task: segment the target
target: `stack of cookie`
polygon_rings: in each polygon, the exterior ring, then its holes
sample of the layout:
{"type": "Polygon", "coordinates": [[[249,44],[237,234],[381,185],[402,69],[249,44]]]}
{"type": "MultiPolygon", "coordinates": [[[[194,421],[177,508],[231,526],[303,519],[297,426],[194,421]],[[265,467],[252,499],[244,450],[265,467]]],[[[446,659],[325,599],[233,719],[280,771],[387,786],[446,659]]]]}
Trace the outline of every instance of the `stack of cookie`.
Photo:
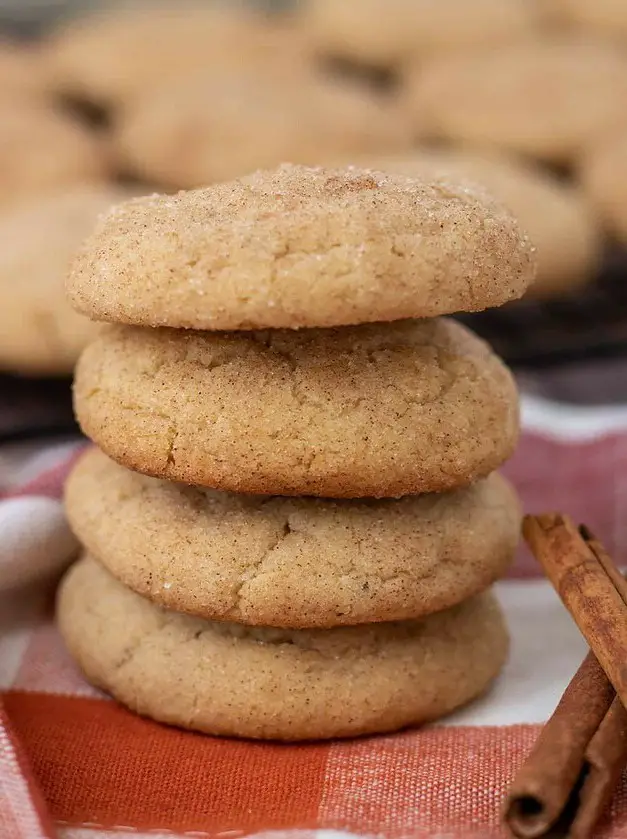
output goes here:
{"type": "Polygon", "coordinates": [[[327,170],[287,166],[193,192],[131,200],[105,216],[76,259],[68,290],[76,309],[96,319],[114,322],[85,351],[76,371],[75,406],[82,428],[99,445],[80,460],[67,486],[67,509],[73,528],[89,553],[69,573],[61,587],[58,616],[67,644],[89,679],[136,711],[162,721],[215,734],[284,739],[324,738],[387,731],[437,718],[483,692],[505,662],[507,630],[489,587],[506,569],[518,540],[519,508],[512,490],[494,471],[512,452],[518,435],[517,393],[509,372],[478,338],[441,314],[498,305],[523,294],[534,275],[533,250],[509,213],[480,189],[444,178],[428,181],[353,169],[327,170]]]}

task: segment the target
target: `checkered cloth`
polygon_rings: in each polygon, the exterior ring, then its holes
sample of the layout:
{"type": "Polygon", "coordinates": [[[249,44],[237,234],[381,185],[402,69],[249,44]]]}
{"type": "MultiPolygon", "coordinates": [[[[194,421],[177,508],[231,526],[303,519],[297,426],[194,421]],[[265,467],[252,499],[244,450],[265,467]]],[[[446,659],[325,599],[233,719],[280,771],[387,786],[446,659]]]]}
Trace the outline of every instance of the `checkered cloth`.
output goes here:
{"type": "MultiPolygon", "coordinates": [[[[508,667],[488,695],[436,726],[387,736],[321,744],[283,745],[218,739],[177,730],[136,717],[86,684],[72,663],[52,623],[53,586],[44,579],[69,562],[76,547],[64,521],[59,499],[63,480],[75,452],[67,449],[47,454],[61,462],[0,500],[0,625],[0,839],[80,839],[176,836],[211,837],[270,836],[274,839],[336,839],[342,835],[458,839],[488,839],[500,836],[499,807],[506,787],[584,655],[586,645],[525,549],[521,549],[510,578],[496,586],[514,638],[508,667]]],[[[536,397],[524,401],[524,436],[517,454],[505,470],[517,486],[529,512],[558,508],[587,523],[602,538],[618,562],[627,563],[627,409],[561,408],[536,397]]],[[[599,836],[627,837],[627,783],[614,798],[610,817],[599,836]]]]}

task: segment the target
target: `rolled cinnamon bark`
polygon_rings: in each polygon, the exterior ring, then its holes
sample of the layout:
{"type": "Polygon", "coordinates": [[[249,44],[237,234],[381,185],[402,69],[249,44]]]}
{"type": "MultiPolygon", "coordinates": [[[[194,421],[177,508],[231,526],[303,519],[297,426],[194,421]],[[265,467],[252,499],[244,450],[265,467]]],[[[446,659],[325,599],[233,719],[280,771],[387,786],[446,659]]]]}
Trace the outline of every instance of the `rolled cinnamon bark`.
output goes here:
{"type": "Polygon", "coordinates": [[[525,518],[523,531],[533,551],[579,626],[592,636],[590,652],[567,688],[554,713],[542,730],[531,753],[512,784],[505,802],[504,820],[513,835],[522,839],[559,835],[575,839],[587,837],[608,803],[627,759],[627,713],[595,654],[597,648],[611,664],[614,677],[619,685],[625,648],[620,646],[627,628],[627,584],[601,545],[586,528],[577,529],[566,517],[554,515],[525,518]],[[609,603],[612,608],[609,615],[602,613],[603,605],[609,603]]]}
{"type": "Polygon", "coordinates": [[[505,818],[514,835],[526,839],[543,836],[559,819],[580,779],[588,746],[599,729],[615,697],[615,692],[594,655],[589,653],[566,690],[553,715],[543,728],[529,756],[513,782],[506,799],[505,818]]]}
{"type": "Polygon", "coordinates": [[[627,712],[618,697],[616,697],[598,730],[592,739],[586,751],[585,762],[583,769],[584,777],[578,796],[578,802],[568,834],[569,839],[584,839],[592,834],[592,830],[609,803],[627,761],[627,712]]]}
{"type": "Polygon", "coordinates": [[[534,517],[526,516],[523,525],[523,533],[532,551],[584,636],[624,705],[627,703],[627,605],[613,580],[620,579],[621,589],[626,585],[618,573],[611,579],[594,551],[568,517],[554,514],[534,517]]]}

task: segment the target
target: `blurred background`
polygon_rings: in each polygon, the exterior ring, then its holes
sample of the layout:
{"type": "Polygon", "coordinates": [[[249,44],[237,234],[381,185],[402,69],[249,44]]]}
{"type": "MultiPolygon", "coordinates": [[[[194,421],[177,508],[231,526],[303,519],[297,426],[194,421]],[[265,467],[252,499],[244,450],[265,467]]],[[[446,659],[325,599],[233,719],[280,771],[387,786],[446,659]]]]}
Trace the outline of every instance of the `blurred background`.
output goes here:
{"type": "Polygon", "coordinates": [[[445,173],[479,182],[511,208],[537,245],[540,267],[537,283],[523,302],[461,318],[490,341],[515,370],[526,391],[571,403],[627,403],[627,2],[616,0],[306,0],[299,2],[80,2],[68,0],[0,0],[0,443],[73,434],[69,377],[79,353],[98,327],[69,311],[62,285],[71,257],[102,211],[131,195],[203,186],[283,162],[363,166],[410,175],[445,173]]]}

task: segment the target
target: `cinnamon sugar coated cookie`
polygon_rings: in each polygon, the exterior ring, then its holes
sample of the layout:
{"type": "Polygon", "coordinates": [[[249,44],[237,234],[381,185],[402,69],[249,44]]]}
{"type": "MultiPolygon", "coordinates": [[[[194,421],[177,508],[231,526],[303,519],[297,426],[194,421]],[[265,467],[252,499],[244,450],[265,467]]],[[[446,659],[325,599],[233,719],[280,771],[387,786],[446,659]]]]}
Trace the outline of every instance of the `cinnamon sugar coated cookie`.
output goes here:
{"type": "Polygon", "coordinates": [[[68,281],[68,295],[78,311],[96,319],[150,326],[185,327],[195,329],[237,329],[331,326],[485,309],[521,296],[534,279],[536,264],[533,248],[508,210],[479,188],[442,179],[420,180],[356,169],[332,170],[285,165],[272,172],[259,172],[239,180],[173,196],[152,196],[127,202],[103,219],[79,252],[68,281]]]}
{"type": "Polygon", "coordinates": [[[120,159],[128,170],[152,182],[175,188],[195,188],[245,175],[257,169],[275,167],[283,161],[312,165],[340,158],[350,152],[372,153],[403,150],[411,147],[415,133],[401,109],[366,89],[332,80],[311,77],[284,78],[280,83],[264,74],[238,73],[189,79],[142,98],[135,108],[128,108],[120,119],[114,140],[120,159]]]}
{"type": "Polygon", "coordinates": [[[603,133],[623,114],[627,100],[627,53],[599,39],[565,38],[527,41],[520,44],[446,57],[416,68],[415,74],[409,78],[406,94],[407,106],[427,133],[453,140],[499,146],[555,163],[571,163],[591,139],[603,133]]]}
{"type": "Polygon", "coordinates": [[[112,9],[104,13],[87,15],[59,28],[47,41],[45,52],[49,75],[55,87],[65,93],[112,107],[126,106],[181,77],[190,77],[202,73],[220,74],[238,68],[272,75],[278,80],[299,70],[306,62],[308,54],[307,41],[288,20],[266,17],[231,3],[210,7],[182,2],[156,8],[112,9]]]}
{"type": "Polygon", "coordinates": [[[112,186],[92,185],[54,192],[45,198],[22,202],[12,211],[7,210],[0,217],[0,357],[0,369],[30,375],[57,375],[70,373],[80,353],[89,341],[98,334],[100,326],[73,311],[65,296],[64,283],[69,264],[77,248],[95,223],[97,218],[114,204],[128,198],[128,192],[112,186]]]}
{"type": "Polygon", "coordinates": [[[623,122],[622,127],[602,138],[583,155],[580,164],[580,177],[587,195],[600,213],[608,228],[622,243],[627,243],[627,123],[623,122]]]}
{"type": "Polygon", "coordinates": [[[61,586],[58,599],[58,619],[65,642],[89,680],[138,713],[166,723],[218,735],[285,740],[322,739],[396,730],[439,718],[483,692],[499,672],[507,654],[508,640],[502,614],[492,594],[486,593],[423,620],[321,630],[292,630],[246,627],[231,623],[214,623],[160,609],[124,587],[90,557],[72,567],[61,586]]]}
{"type": "Polygon", "coordinates": [[[66,509],[72,528],[82,543],[121,582],[165,608],[209,618],[262,626],[325,627],[417,618],[450,607],[483,590],[504,574],[518,542],[520,512],[515,493],[497,473],[465,489],[437,495],[410,496],[398,500],[336,501],[308,498],[265,497],[216,492],[153,479],[126,470],[94,448],[81,457],[66,485],[66,509]]]}
{"type": "Polygon", "coordinates": [[[44,105],[34,104],[23,104],[10,99],[0,101],[0,207],[60,188],[103,180],[106,174],[106,165],[101,144],[86,128],[63,113],[44,105]]]}
{"type": "Polygon", "coordinates": [[[205,333],[112,326],[86,349],[77,366],[75,381],[75,410],[83,431],[117,462],[146,474],[231,491],[278,495],[313,495],[331,497],[390,497],[450,489],[489,474],[512,454],[518,435],[518,399],[511,373],[480,339],[453,321],[434,319],[367,325],[342,329],[235,333],[205,333]]]}
{"type": "Polygon", "coordinates": [[[482,185],[509,208],[537,249],[538,269],[535,281],[528,291],[528,297],[547,298],[571,292],[593,279],[601,260],[603,241],[599,225],[592,208],[580,188],[566,182],[537,164],[508,155],[461,149],[418,149],[409,154],[360,160],[362,164],[378,170],[424,179],[449,176],[451,180],[470,179],[482,185]]]}
{"type": "Polygon", "coordinates": [[[532,5],[525,0],[438,0],[306,0],[303,4],[303,24],[313,41],[321,52],[371,65],[387,67],[397,65],[411,57],[422,59],[429,54],[513,40],[529,35],[533,24],[532,5]]]}

